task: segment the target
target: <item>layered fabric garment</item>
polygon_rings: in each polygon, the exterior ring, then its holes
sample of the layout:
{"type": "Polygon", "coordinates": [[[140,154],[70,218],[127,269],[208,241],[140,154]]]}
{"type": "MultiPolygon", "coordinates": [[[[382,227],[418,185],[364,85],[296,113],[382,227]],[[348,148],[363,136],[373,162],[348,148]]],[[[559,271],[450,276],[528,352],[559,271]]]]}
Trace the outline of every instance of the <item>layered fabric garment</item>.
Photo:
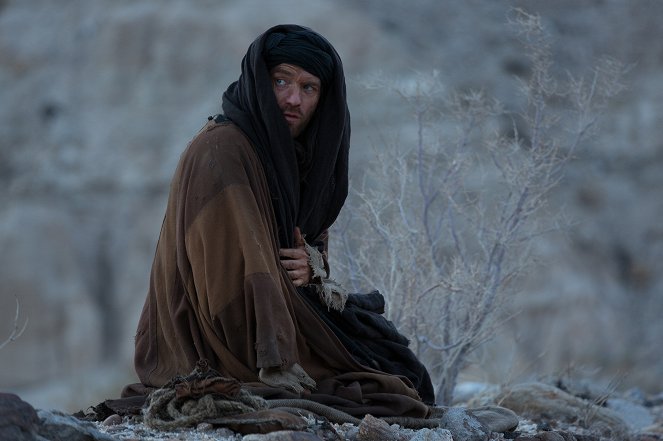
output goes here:
{"type": "Polygon", "coordinates": [[[140,380],[145,387],[161,387],[176,375],[187,375],[202,358],[224,376],[237,379],[263,396],[270,398],[294,397],[294,393],[264,385],[258,381],[258,372],[261,367],[289,366],[297,362],[317,383],[316,389],[303,397],[341,409],[351,415],[398,416],[426,417],[429,411],[410,381],[401,376],[389,375],[358,363],[329,328],[298,293],[280,263],[278,224],[274,212],[269,185],[260,159],[249,139],[234,123],[210,121],[193,140],[182,155],[172,182],[167,208],[152,268],[149,293],[139,322],[136,340],[135,366],[140,380]]]}

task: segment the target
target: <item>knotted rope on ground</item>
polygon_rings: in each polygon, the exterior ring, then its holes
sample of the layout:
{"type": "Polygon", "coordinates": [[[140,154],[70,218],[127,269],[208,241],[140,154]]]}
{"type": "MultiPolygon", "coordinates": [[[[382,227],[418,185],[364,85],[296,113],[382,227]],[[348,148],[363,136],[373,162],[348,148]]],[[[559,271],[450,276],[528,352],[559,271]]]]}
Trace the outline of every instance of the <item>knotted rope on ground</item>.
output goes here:
{"type": "Polygon", "coordinates": [[[247,413],[267,409],[269,406],[263,398],[251,394],[242,388],[239,381],[222,377],[218,372],[210,368],[206,360],[202,360],[197,363],[195,370],[188,376],[184,377],[179,376],[174,378],[162,388],[151,393],[144,414],[144,423],[150,427],[162,430],[171,430],[176,428],[189,427],[207,420],[217,419],[222,417],[247,413]]]}

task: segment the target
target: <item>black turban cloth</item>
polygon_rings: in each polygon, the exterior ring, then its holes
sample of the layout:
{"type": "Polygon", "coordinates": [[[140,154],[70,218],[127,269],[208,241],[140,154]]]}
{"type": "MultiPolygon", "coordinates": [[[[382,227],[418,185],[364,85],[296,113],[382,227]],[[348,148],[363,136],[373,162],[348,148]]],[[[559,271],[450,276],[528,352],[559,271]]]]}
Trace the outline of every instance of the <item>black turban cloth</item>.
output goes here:
{"type": "Polygon", "coordinates": [[[318,34],[308,31],[292,31],[287,33],[278,32],[274,32],[268,35],[265,45],[264,54],[265,61],[269,70],[281,63],[287,63],[296,65],[319,78],[323,86],[328,85],[333,75],[333,58],[323,49],[325,42],[318,34]]]}
{"type": "Polygon", "coordinates": [[[294,248],[294,227],[299,226],[310,242],[317,237],[334,222],[347,196],[348,188],[348,164],[350,129],[350,117],[346,100],[346,89],[342,63],[336,51],[326,39],[308,28],[296,25],[278,25],[267,30],[252,43],[243,59],[240,77],[223,93],[222,106],[225,116],[235,123],[249,138],[257,152],[266,174],[278,228],[279,247],[294,248]],[[321,94],[315,113],[304,132],[295,141],[274,95],[266,57],[273,61],[283,59],[308,71],[307,67],[323,76],[321,94]],[[293,61],[298,59],[305,67],[293,61]]]}

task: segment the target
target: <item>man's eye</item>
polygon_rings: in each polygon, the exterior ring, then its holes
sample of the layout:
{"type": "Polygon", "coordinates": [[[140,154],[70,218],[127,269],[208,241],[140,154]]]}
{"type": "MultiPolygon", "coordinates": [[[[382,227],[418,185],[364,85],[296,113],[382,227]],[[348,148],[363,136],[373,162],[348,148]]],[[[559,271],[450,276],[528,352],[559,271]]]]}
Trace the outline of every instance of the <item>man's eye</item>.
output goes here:
{"type": "Polygon", "coordinates": [[[283,79],[275,79],[274,82],[275,85],[278,86],[284,86],[286,85],[286,81],[283,79]]]}
{"type": "Polygon", "coordinates": [[[314,85],[305,85],[304,88],[305,91],[311,93],[315,92],[317,91],[317,87],[314,85]]]}

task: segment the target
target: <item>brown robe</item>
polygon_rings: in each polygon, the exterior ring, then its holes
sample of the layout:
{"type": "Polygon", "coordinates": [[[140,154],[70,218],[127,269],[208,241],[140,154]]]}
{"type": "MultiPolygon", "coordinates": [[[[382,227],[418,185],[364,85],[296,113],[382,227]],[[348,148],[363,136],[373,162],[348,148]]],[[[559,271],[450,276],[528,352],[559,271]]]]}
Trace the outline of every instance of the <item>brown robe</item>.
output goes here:
{"type": "Polygon", "coordinates": [[[255,391],[269,397],[293,397],[291,392],[270,388],[259,382],[257,374],[261,367],[285,366],[298,362],[319,386],[306,398],[331,405],[357,416],[369,413],[377,416],[400,415],[424,417],[429,411],[407,379],[382,373],[357,364],[332,332],[300,297],[280,263],[275,219],[266,178],[260,161],[246,136],[232,123],[211,121],[201,130],[182,155],[171,185],[170,195],[151,273],[149,292],[141,316],[136,337],[135,367],[142,384],[159,388],[174,376],[190,374],[199,359],[207,359],[212,367],[222,374],[253,386],[255,391]]]}

